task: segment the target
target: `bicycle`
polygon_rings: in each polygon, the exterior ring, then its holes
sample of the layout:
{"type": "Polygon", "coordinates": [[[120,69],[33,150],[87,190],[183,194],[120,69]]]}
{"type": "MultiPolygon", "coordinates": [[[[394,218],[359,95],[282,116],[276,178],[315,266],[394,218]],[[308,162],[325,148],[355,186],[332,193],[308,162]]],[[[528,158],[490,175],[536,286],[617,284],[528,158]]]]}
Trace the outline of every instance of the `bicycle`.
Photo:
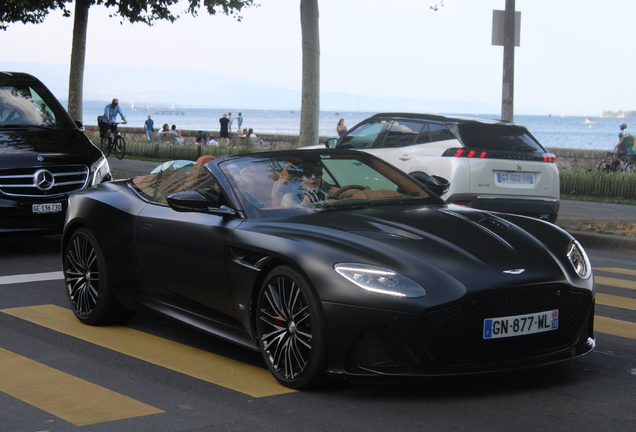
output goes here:
{"type": "MultiPolygon", "coordinates": [[[[101,149],[105,156],[109,157],[111,150],[113,150],[117,159],[123,159],[125,155],[125,142],[124,138],[120,134],[118,129],[115,134],[111,130],[111,134],[108,139],[101,142],[101,149]]],[[[122,124],[121,122],[111,123],[117,125],[122,124]]]]}
{"type": "Polygon", "coordinates": [[[601,161],[597,169],[602,172],[608,173],[613,172],[621,172],[632,173],[636,172],[636,163],[633,161],[628,161],[628,157],[624,155],[618,156],[613,152],[608,152],[607,155],[610,159],[601,161]],[[620,167],[622,161],[623,168],[620,167]]]}

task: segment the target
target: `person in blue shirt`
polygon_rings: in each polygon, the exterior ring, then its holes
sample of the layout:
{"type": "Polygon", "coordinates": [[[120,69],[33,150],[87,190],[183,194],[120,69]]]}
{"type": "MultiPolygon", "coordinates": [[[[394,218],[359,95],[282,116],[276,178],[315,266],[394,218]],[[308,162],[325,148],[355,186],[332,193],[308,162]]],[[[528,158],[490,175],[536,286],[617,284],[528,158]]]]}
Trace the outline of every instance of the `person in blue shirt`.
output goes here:
{"type": "Polygon", "coordinates": [[[102,143],[105,138],[110,139],[111,133],[117,133],[117,128],[116,121],[117,115],[121,116],[124,124],[128,123],[127,122],[125,116],[122,111],[117,98],[114,98],[110,104],[106,105],[104,110],[104,114],[102,118],[102,124],[100,124],[100,130],[103,130],[102,139],[102,143]]]}
{"type": "Polygon", "coordinates": [[[154,122],[151,118],[151,115],[149,115],[148,114],[147,119],[145,122],[145,128],[146,138],[147,140],[151,140],[151,134],[153,131],[154,122]]]}

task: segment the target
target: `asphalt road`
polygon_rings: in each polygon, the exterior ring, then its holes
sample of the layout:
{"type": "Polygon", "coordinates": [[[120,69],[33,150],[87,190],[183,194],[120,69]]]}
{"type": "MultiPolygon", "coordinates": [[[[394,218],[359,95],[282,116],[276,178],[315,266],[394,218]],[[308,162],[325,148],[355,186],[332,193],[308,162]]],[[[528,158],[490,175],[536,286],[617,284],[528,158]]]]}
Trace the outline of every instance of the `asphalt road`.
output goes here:
{"type": "Polygon", "coordinates": [[[140,313],[124,326],[91,327],[80,324],[69,310],[60,271],[59,236],[0,240],[0,432],[27,431],[143,432],[264,431],[441,431],[593,431],[632,432],[636,419],[636,264],[632,255],[589,249],[597,285],[596,323],[597,348],[585,357],[549,367],[511,373],[449,378],[435,378],[416,383],[356,384],[339,382],[313,392],[291,392],[275,383],[269,375],[259,354],[153,315],[140,313]]]}

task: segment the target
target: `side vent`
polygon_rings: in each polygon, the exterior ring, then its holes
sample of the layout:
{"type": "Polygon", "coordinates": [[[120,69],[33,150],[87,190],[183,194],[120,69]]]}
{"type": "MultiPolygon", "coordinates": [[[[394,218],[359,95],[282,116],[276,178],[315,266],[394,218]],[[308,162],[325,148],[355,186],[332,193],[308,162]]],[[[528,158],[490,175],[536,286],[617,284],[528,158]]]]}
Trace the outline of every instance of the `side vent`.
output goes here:
{"type": "Polygon", "coordinates": [[[480,220],[478,224],[489,230],[493,232],[498,233],[505,231],[511,228],[511,225],[504,220],[492,217],[487,217],[480,220]]]}
{"type": "Polygon", "coordinates": [[[242,264],[260,270],[266,266],[271,259],[271,257],[262,253],[248,250],[244,249],[234,248],[230,249],[237,262],[242,264]]]}

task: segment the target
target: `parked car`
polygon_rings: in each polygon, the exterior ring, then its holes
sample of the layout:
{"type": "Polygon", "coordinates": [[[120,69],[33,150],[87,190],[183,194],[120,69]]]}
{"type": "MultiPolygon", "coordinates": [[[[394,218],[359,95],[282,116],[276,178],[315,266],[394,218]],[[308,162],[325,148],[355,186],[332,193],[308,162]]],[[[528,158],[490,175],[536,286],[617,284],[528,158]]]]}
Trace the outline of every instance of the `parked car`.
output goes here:
{"type": "Polygon", "coordinates": [[[503,121],[433,115],[398,113],[380,113],[362,121],[341,138],[328,140],[327,146],[333,148],[362,150],[380,157],[420,180],[424,180],[431,175],[438,175],[450,180],[450,189],[442,197],[448,202],[486,210],[521,214],[556,222],[560,203],[560,187],[556,156],[547,152],[525,127],[503,121]]]}
{"type": "MultiPolygon", "coordinates": [[[[265,364],[280,384],[299,389],[319,385],[326,374],[364,380],[375,377],[417,377],[517,369],[568,360],[593,350],[594,284],[591,266],[583,248],[570,234],[550,223],[518,215],[490,213],[446,203],[427,187],[382,160],[361,151],[318,150],[257,153],[198,162],[168,161],[146,176],[104,183],[71,195],[62,245],[63,273],[71,309],[82,323],[93,325],[124,322],[143,307],[262,353],[265,364]]],[[[438,178],[433,187],[446,182],[438,178]]]]}
{"type": "Polygon", "coordinates": [[[68,194],[112,179],[108,162],[99,149],[94,146],[83,133],[81,124],[74,122],[53,94],[37,78],[24,73],[0,72],[0,236],[20,234],[33,235],[62,233],[68,194]]]}

